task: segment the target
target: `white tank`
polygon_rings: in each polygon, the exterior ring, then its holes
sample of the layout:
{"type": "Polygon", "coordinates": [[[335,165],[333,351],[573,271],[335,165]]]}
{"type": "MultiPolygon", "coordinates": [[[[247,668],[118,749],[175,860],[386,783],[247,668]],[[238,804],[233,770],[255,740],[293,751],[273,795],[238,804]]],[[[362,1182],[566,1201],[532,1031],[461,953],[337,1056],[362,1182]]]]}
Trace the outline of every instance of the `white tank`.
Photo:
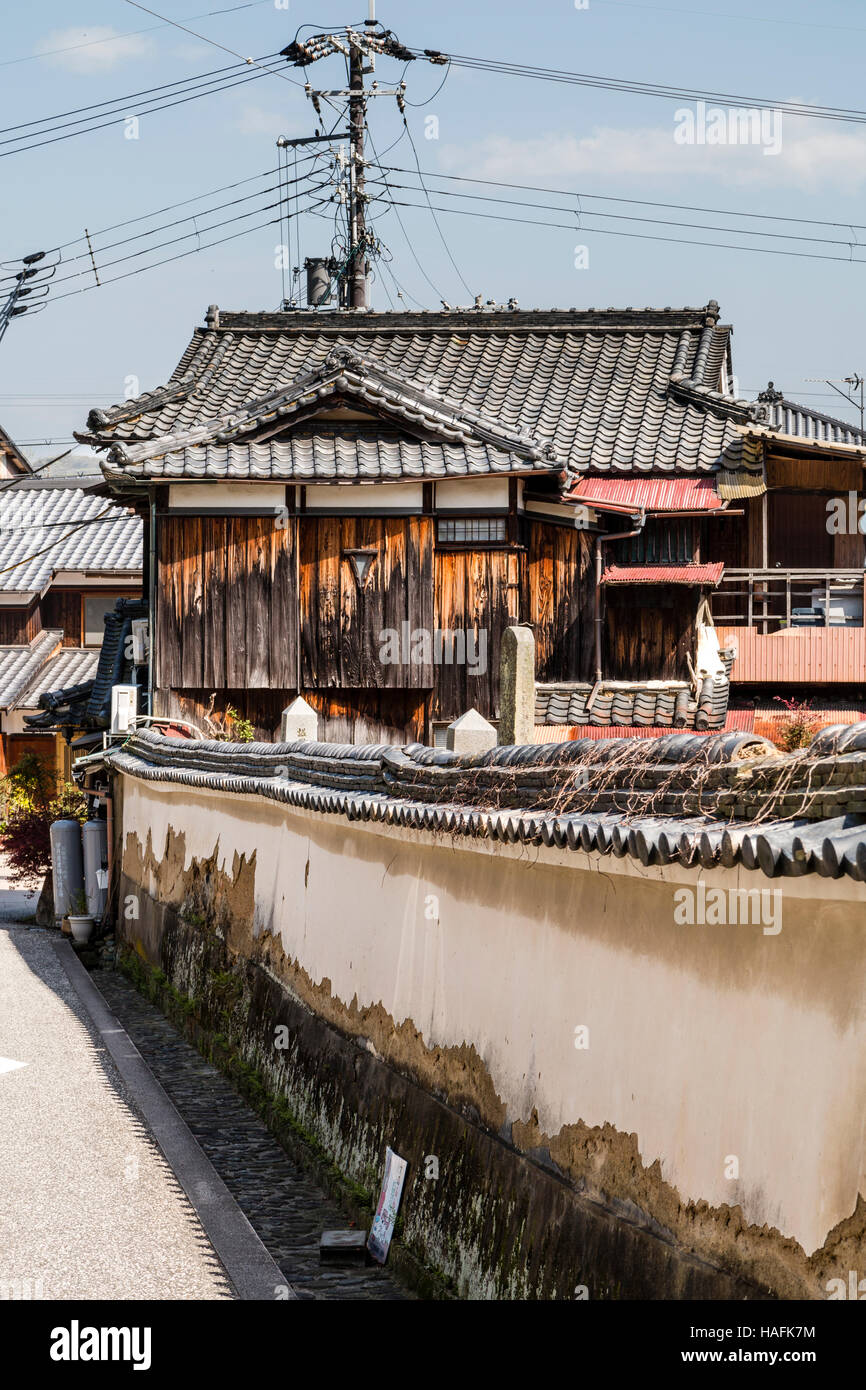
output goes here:
{"type": "Polygon", "coordinates": [[[75,907],[77,895],[84,890],[81,825],[77,820],[69,818],[55,821],[50,828],[50,836],[55,917],[59,919],[67,915],[75,907]]]}
{"type": "Polygon", "coordinates": [[[84,884],[89,913],[97,923],[102,919],[107,903],[107,877],[108,863],[107,840],[107,825],[105,820],[99,819],[86,822],[82,828],[84,884]]]}

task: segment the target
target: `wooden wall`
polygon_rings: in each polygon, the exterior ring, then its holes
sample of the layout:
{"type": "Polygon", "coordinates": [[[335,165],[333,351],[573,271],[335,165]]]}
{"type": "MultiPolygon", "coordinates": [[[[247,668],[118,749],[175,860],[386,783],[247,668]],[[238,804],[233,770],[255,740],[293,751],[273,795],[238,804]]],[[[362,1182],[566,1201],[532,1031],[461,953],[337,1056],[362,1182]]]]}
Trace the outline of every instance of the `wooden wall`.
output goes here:
{"type": "Polygon", "coordinates": [[[319,712],[328,739],[424,738],[429,720],[449,721],[473,707],[490,719],[498,718],[500,643],[507,625],[531,621],[537,635],[540,679],[575,680],[591,675],[593,591],[590,538],[576,530],[526,520],[522,541],[501,549],[434,548],[434,520],[431,516],[321,517],[300,514],[278,529],[273,519],[167,515],[159,519],[156,620],[157,684],[156,713],[200,721],[212,690],[220,693],[216,708],[229,702],[254,723],[259,737],[273,738],[281,711],[299,689],[319,712]],[[407,651],[402,644],[419,630],[434,642],[436,633],[458,633],[456,659],[448,661],[448,648],[407,651]],[[352,551],[372,551],[375,558],[361,586],[350,557],[352,551]],[[398,651],[387,652],[385,633],[397,639],[398,651]],[[475,646],[458,650],[468,635],[475,646]]]}
{"type": "Polygon", "coordinates": [[[474,707],[487,719],[498,718],[500,638],[505,628],[522,619],[521,595],[525,585],[525,556],[517,550],[436,550],[434,566],[435,600],[435,623],[439,629],[473,634],[475,659],[472,671],[468,662],[442,663],[436,667],[432,718],[450,721],[474,707]]]}
{"type": "Polygon", "coordinates": [[[390,631],[399,635],[400,658],[412,652],[403,650],[403,625],[429,633],[433,626],[433,523],[430,517],[300,517],[300,568],[302,684],[312,689],[429,688],[433,683],[433,663],[391,660],[382,634],[390,631]],[[362,587],[347,552],[362,550],[376,552],[362,587]]]}
{"type": "Polygon", "coordinates": [[[272,517],[165,517],[159,519],[156,618],[157,686],[161,688],[221,690],[285,689],[295,686],[297,678],[297,595],[293,525],[277,527],[272,517]]]}
{"type": "MultiPolygon", "coordinates": [[[[300,692],[319,715],[319,736],[322,741],[349,743],[405,743],[424,740],[429,695],[424,691],[362,689],[331,692],[304,690],[300,692]]],[[[279,739],[282,710],[292,702],[298,692],[293,689],[265,690],[223,690],[217,691],[213,706],[214,715],[221,716],[230,705],[253,723],[256,741],[271,742],[279,739]]],[[[163,717],[191,721],[207,733],[203,715],[210,707],[211,690],[160,690],[156,703],[156,713],[163,717]]]]}
{"type": "Polygon", "coordinates": [[[634,585],[607,587],[606,594],[604,672],[609,679],[689,679],[687,654],[693,654],[695,638],[694,627],[700,590],[689,586],[634,585]]]}
{"type": "Polygon", "coordinates": [[[35,599],[28,608],[0,608],[0,645],[11,645],[26,644],[33,640],[42,629],[42,625],[39,601],[35,599]]]}
{"type": "Polygon", "coordinates": [[[594,596],[593,541],[585,532],[533,521],[529,527],[527,565],[528,577],[528,621],[532,622],[535,634],[537,679],[542,682],[592,679],[594,596]]]}

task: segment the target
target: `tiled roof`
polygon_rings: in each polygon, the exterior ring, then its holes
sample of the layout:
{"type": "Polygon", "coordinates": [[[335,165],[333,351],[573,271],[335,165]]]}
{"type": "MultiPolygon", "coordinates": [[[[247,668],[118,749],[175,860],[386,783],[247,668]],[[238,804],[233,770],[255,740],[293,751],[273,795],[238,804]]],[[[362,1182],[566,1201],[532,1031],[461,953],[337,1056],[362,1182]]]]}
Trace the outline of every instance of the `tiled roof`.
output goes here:
{"type": "MultiPolygon", "coordinates": [[[[252,431],[321,411],[338,396],[413,432],[462,433],[466,438],[529,457],[540,449],[536,464],[596,472],[710,471],[736,432],[736,422],[760,421],[763,408],[720,394],[720,371],[727,352],[729,328],[718,324],[718,305],[711,301],[704,309],[414,314],[324,314],[308,311],[271,315],[209,313],[209,327],[197,330],[168,385],[107,411],[92,411],[81,439],[104,447],[114,444],[111,475],[135,475],[143,460],[209,443],[229,444],[252,431]],[[339,382],[321,383],[334,350],[349,354],[339,382]],[[308,393],[298,386],[312,373],[308,393]]],[[[268,444],[266,466],[271,467],[274,447],[268,444]]]]}
{"type": "Polygon", "coordinates": [[[603,581],[607,584],[659,584],[718,585],[724,571],[723,561],[703,564],[661,565],[610,565],[604,570],[603,581]]]}
{"type": "Polygon", "coordinates": [[[68,727],[107,727],[110,713],[111,686],[132,683],[134,671],[126,653],[126,639],[130,632],[133,619],[146,617],[148,609],[146,600],[119,598],[110,612],[105,615],[105,633],[99,653],[88,652],[88,663],[70,661],[68,668],[55,666],[51,680],[40,681],[39,699],[30,702],[34,708],[38,704],[40,714],[25,717],[25,721],[31,728],[44,730],[68,727]]]}
{"type": "Polygon", "coordinates": [[[63,631],[51,629],[43,631],[28,644],[20,644],[0,647],[0,710],[12,710],[19,701],[19,697],[37,675],[50,656],[57,652],[62,641],[63,631]]]}
{"type": "Polygon", "coordinates": [[[142,521],[122,508],[78,486],[32,486],[26,478],[21,484],[0,492],[0,592],[41,593],[47,588],[55,571],[82,570],[118,573],[124,579],[134,580],[142,573],[142,521]]]}
{"type": "Polygon", "coordinates": [[[94,649],[63,647],[45,662],[21,692],[15,703],[18,708],[37,709],[42,695],[58,688],[79,685],[92,679],[96,671],[99,655],[94,649]]]}
{"type": "Polygon", "coordinates": [[[630,682],[622,681],[603,681],[597,686],[588,683],[538,684],[535,691],[535,726],[576,726],[598,728],[659,729],[686,728],[697,730],[724,728],[730,691],[730,673],[732,658],[724,652],[725,674],[705,678],[694,692],[687,682],[665,681],[630,682]]]}
{"type": "Polygon", "coordinates": [[[848,422],[791,401],[774,389],[774,384],[770,382],[767,389],[758,396],[758,402],[765,407],[767,413],[764,425],[781,433],[819,442],[855,445],[866,444],[866,432],[848,422]]]}
{"type": "Polygon", "coordinates": [[[367,482],[417,478],[436,479],[526,471],[526,460],[483,443],[473,442],[458,446],[350,427],[335,434],[300,432],[281,440],[256,443],[207,444],[173,451],[122,470],[139,478],[208,478],[367,482]]]}

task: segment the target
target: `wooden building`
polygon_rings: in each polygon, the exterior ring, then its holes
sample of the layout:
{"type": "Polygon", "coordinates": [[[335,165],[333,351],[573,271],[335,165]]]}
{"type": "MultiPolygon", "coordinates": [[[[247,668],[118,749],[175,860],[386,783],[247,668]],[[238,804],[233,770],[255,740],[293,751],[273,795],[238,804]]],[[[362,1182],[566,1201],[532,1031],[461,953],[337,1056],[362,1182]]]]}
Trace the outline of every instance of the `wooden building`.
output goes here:
{"type": "MultiPolygon", "coordinates": [[[[729,634],[761,608],[733,609],[732,572],[754,568],[756,538],[787,534],[779,505],[763,520],[760,486],[815,495],[862,474],[862,439],[816,440],[820,417],[796,407],[799,443],[786,450],[771,402],[733,399],[730,333],[713,301],[701,309],[525,311],[490,307],[438,313],[296,310],[270,314],[208,312],[166,385],[106,411],[92,411],[79,438],[102,450],[106,492],[137,509],[146,521],[145,578],[153,630],[152,713],[201,723],[205,709],[235,707],[266,740],[278,732],[280,712],[298,692],[319,712],[321,735],[330,741],[436,741],[449,721],[473,706],[493,721],[499,716],[499,643],[504,627],[520,622],[534,628],[543,722],[593,723],[719,728],[726,720],[733,645],[733,681],[748,644],[729,634]],[[722,639],[705,646],[714,608],[722,639]],[[834,470],[815,456],[848,460],[834,470]]],[[[856,542],[815,552],[813,569],[844,556],[846,576],[855,563],[856,542]]],[[[790,604],[798,635],[811,639],[795,584],[790,604]]]]}
{"type": "Polygon", "coordinates": [[[119,597],[141,596],[142,527],[138,517],[94,492],[101,484],[101,476],[33,477],[28,470],[10,475],[16,480],[0,491],[0,774],[16,764],[23,753],[36,753],[58,781],[69,775],[68,743],[52,729],[34,729],[29,722],[44,697],[57,687],[76,686],[94,677],[108,614],[112,612],[119,597]]]}

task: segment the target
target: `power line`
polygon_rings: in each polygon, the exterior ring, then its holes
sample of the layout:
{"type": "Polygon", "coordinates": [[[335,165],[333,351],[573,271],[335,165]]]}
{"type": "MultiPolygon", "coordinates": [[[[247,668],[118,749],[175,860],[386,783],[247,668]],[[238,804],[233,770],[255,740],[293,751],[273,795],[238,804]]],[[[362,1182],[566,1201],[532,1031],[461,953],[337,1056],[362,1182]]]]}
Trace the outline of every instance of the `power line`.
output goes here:
{"type": "MultiPolygon", "coordinates": [[[[220,203],[166,223],[160,224],[147,230],[107,244],[93,247],[94,252],[102,256],[105,252],[125,246],[189,222],[193,222],[230,207],[235,207],[262,197],[273,191],[278,191],[283,187],[282,183],[276,183],[246,195],[220,203]]],[[[90,248],[64,260],[62,264],[68,267],[81,260],[90,261],[90,248]]],[[[298,176],[301,182],[313,176],[314,171],[310,170],[298,176]]],[[[74,276],[64,275],[55,279],[54,284],[60,284],[74,276]]],[[[277,204],[268,204],[252,211],[264,211],[277,204]]],[[[92,242],[100,234],[91,232],[92,242]]],[[[149,248],[144,247],[139,254],[146,254],[149,248]]],[[[317,189],[324,186],[327,180],[315,186],[317,189]]],[[[195,230],[188,235],[196,235],[195,230]]],[[[208,228],[200,228],[199,231],[204,231],[208,228]]],[[[293,185],[295,180],[288,181],[293,185]]],[[[253,215],[249,213],[242,216],[253,215]]]]}
{"type": "MultiPolygon", "coordinates": [[[[244,220],[264,212],[283,207],[288,202],[288,198],[282,198],[275,201],[223,220],[181,235],[100,264],[100,270],[112,267],[179,243],[183,241],[244,220]]],[[[53,284],[62,284],[91,274],[91,270],[86,268],[66,276],[56,278],[53,284]]],[[[308,196],[329,185],[329,181],[325,180],[304,191],[308,196]]],[[[53,295],[54,300],[64,297],[53,295]]]]}
{"type": "MultiPolygon", "coordinates": [[[[123,108],[119,107],[107,120],[91,124],[81,129],[68,131],[62,135],[53,135],[46,139],[35,140],[29,144],[19,145],[14,148],[0,151],[0,159],[50,145],[106,128],[117,123],[118,119],[126,119],[127,114],[140,117],[158,112],[220,92],[226,91],[261,79],[261,73],[254,73],[234,81],[212,86],[207,90],[196,91],[189,95],[170,101],[164,101],[154,106],[141,108],[134,112],[121,114],[123,108]]],[[[37,132],[41,135],[47,132],[37,132]]]]}
{"type": "MultiPolygon", "coordinates": [[[[510,182],[479,177],[453,175],[426,170],[425,177],[453,182],[461,182],[569,197],[580,200],[601,201],[727,216],[736,216],[763,220],[778,221],[835,228],[846,227],[856,230],[866,230],[866,224],[857,224],[842,220],[827,220],[753,212],[742,209],[735,210],[697,205],[687,205],[657,200],[649,200],[588,193],[582,190],[572,190],[510,182]]],[[[376,165],[384,172],[413,174],[413,170],[399,166],[376,165]]]]}
{"type": "MultiPolygon", "coordinates": [[[[793,232],[787,233],[729,227],[630,214],[583,211],[579,208],[574,211],[578,229],[583,228],[584,218],[601,218],[620,221],[633,221],[655,225],[672,226],[693,230],[720,231],[744,236],[791,240],[821,245],[839,245],[852,246],[861,244],[847,239],[813,237],[793,232]]],[[[524,200],[498,198],[488,195],[451,192],[447,190],[436,190],[438,195],[536,209],[540,211],[569,211],[556,205],[530,202],[524,200]]],[[[426,188],[419,189],[409,185],[388,183],[388,189],[426,193],[426,188]]],[[[384,181],[374,179],[373,183],[384,181]]]]}
{"type": "MultiPolygon", "coordinates": [[[[449,214],[535,226],[557,228],[572,231],[584,231],[591,235],[613,236],[622,238],[647,240],[671,244],[743,251],[759,254],[841,262],[848,264],[866,264],[866,260],[858,260],[854,257],[834,256],[808,252],[799,252],[777,248],[755,247],[711,241],[698,241],[693,239],[666,237],[661,235],[619,231],[599,228],[581,228],[578,223],[559,223],[545,220],[521,218],[499,214],[483,213],[479,211],[450,208],[437,208],[449,214]]],[[[425,210],[425,205],[405,202],[398,202],[389,198],[391,205],[425,210]]]]}
{"type": "MultiPolygon", "coordinates": [[[[390,204],[394,210],[406,243],[415,262],[425,281],[440,301],[444,298],[428,275],[420,261],[411,240],[408,236],[396,203],[389,195],[390,204]]],[[[372,135],[368,130],[371,145],[378,165],[379,157],[372,135]]]]}
{"type": "MultiPolygon", "coordinates": [[[[53,298],[52,304],[71,296],[89,292],[187,257],[245,236],[269,226],[279,225],[282,217],[277,217],[216,240],[163,259],[152,264],[139,267],[102,281],[102,286],[90,285],[67,291],[53,298]]],[[[328,200],[319,198],[311,207],[301,208],[300,213],[304,215],[328,200]]]]}
{"type": "MultiPolygon", "coordinates": [[[[651,96],[668,100],[704,100],[779,112],[808,118],[841,121],[855,124],[866,123],[866,111],[854,108],[833,107],[721,92],[707,91],[691,87],[668,86],[639,80],[618,78],[526,65],[508,61],[440,53],[438,59],[449,59],[454,65],[483,72],[522,77],[565,84],[651,96]]],[[[411,50],[416,57],[430,57],[436,50],[415,48],[411,50]]]]}
{"type": "MultiPolygon", "coordinates": [[[[40,60],[90,47],[102,46],[131,37],[136,37],[146,33],[151,33],[164,26],[160,24],[120,34],[110,35],[102,39],[93,40],[6,60],[0,60],[0,67],[40,60]]],[[[184,17],[191,19],[207,17],[215,17],[267,4],[272,4],[274,0],[247,0],[247,3],[226,8],[184,17]]]]}
{"type": "Polygon", "coordinates": [[[407,132],[416,166],[418,176],[436,229],[450,262],[467,294],[472,296],[473,292],[463,276],[453,256],[435,213],[422,173],[415,143],[404,114],[403,122],[407,132]]]}
{"type": "MultiPolygon", "coordinates": [[[[60,112],[50,116],[20,123],[12,126],[0,128],[0,134],[7,134],[19,130],[25,130],[59,121],[68,116],[83,116],[90,112],[97,112],[108,106],[128,106],[138,99],[177,88],[189,88],[198,83],[206,83],[240,71],[240,65],[234,64],[193,76],[179,79],[117,97],[60,112]]],[[[277,59],[279,54],[266,55],[266,59],[277,59]]]]}

